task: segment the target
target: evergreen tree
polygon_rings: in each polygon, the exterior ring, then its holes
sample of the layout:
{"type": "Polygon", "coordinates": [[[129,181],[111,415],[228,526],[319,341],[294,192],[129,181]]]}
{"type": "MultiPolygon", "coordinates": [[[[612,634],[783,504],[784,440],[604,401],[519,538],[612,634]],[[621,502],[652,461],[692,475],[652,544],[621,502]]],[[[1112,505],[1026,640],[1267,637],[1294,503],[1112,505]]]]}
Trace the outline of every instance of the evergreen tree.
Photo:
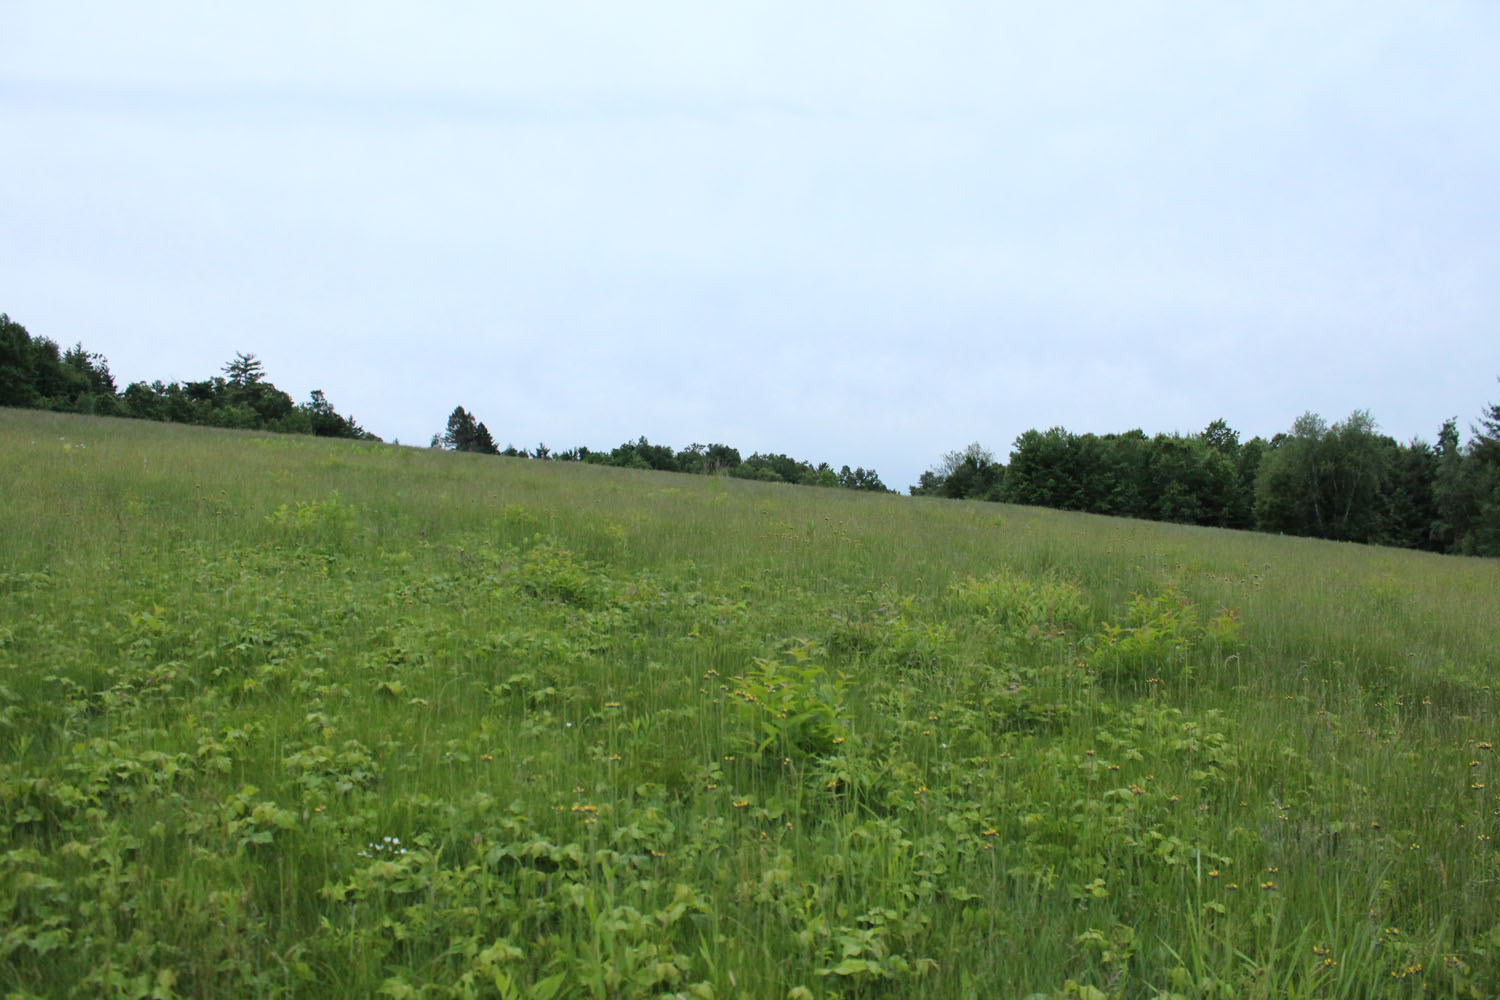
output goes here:
{"type": "Polygon", "coordinates": [[[457,406],[450,415],[442,439],[443,444],[448,450],[463,451],[472,451],[478,436],[478,428],[474,417],[461,406],[457,406]]]}

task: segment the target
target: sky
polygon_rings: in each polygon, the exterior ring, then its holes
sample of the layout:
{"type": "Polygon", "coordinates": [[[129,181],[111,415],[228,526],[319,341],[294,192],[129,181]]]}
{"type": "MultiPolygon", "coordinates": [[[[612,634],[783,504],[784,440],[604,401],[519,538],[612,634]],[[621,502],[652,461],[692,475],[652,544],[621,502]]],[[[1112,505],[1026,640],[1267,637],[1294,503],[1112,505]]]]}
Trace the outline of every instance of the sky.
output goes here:
{"type": "Polygon", "coordinates": [[[1003,458],[1023,430],[1194,432],[1222,417],[1245,438],[1284,431],[1306,410],[1333,421],[1365,408],[1392,437],[1433,439],[1448,416],[1465,428],[1500,392],[1500,4],[1478,2],[907,2],[266,2],[243,4],[6,0],[0,7],[0,307],[33,334],[105,354],[118,382],[210,378],[239,351],[259,356],[271,381],[301,401],[314,388],[382,439],[425,445],[457,404],[478,415],[502,445],[606,448],[641,437],[680,448],[696,441],[871,469],[902,491],[945,453],[977,440],[1003,458]]]}

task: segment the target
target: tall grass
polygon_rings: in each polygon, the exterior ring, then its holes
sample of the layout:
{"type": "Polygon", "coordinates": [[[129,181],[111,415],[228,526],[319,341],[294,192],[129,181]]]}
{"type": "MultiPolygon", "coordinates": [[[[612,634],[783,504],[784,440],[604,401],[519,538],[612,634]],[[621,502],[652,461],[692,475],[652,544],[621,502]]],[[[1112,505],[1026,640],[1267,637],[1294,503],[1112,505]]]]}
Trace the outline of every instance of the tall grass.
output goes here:
{"type": "Polygon", "coordinates": [[[1493,996],[1500,992],[1497,717],[1500,569],[1495,562],[1042,511],[0,409],[0,981],[8,996],[837,997],[849,996],[1238,997],[1493,996]]]}

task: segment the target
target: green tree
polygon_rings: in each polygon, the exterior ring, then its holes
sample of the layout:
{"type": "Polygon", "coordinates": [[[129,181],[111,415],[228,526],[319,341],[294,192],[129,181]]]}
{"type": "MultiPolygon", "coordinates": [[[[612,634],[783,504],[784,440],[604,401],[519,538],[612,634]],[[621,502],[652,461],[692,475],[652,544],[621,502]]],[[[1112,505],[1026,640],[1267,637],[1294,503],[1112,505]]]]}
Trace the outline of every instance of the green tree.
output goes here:
{"type": "Polygon", "coordinates": [[[493,439],[492,435],[482,422],[477,421],[473,413],[467,411],[461,406],[457,406],[450,414],[446,427],[440,439],[442,446],[450,450],[493,455],[501,454],[493,439]]]}
{"type": "Polygon", "coordinates": [[[1435,487],[1440,462],[1439,453],[1424,441],[1415,440],[1405,447],[1388,438],[1384,440],[1390,455],[1388,462],[1390,472],[1386,495],[1385,526],[1379,541],[1388,545],[1442,551],[1441,543],[1434,537],[1434,527],[1439,520],[1435,487]]]}
{"type": "Polygon", "coordinates": [[[1227,523],[1237,485],[1234,465],[1224,451],[1200,438],[1161,434],[1152,439],[1147,448],[1141,483],[1146,516],[1155,520],[1210,526],[1223,526],[1227,523]]]}
{"type": "Polygon", "coordinates": [[[7,314],[0,313],[0,406],[15,407],[35,407],[38,401],[32,355],[31,339],[24,326],[11,320],[7,314]]]}
{"type": "Polygon", "coordinates": [[[1231,458],[1235,457],[1240,447],[1238,432],[1229,427],[1226,421],[1222,419],[1216,419],[1208,425],[1199,437],[1203,444],[1224,455],[1231,458]]]}
{"type": "Polygon", "coordinates": [[[80,412],[111,415],[121,412],[123,408],[118,399],[118,391],[106,358],[101,354],[86,351],[80,342],[63,354],[63,365],[74,373],[79,390],[74,400],[74,408],[80,412]]]}
{"type": "Polygon", "coordinates": [[[613,449],[609,456],[608,464],[621,467],[647,469],[662,471],[680,471],[676,455],[670,447],[651,444],[644,435],[633,442],[626,442],[613,449]]]}
{"type": "Polygon", "coordinates": [[[937,495],[955,499],[999,500],[1006,470],[1004,465],[998,462],[993,453],[978,442],[972,442],[963,449],[945,453],[940,463],[930,471],[937,495]]]}
{"type": "Polygon", "coordinates": [[[1385,496],[1390,474],[1390,456],[1368,411],[1354,411],[1346,421],[1331,426],[1310,411],[1297,419],[1290,434],[1278,441],[1262,459],[1256,485],[1256,523],[1262,530],[1348,541],[1366,542],[1380,539],[1385,528],[1385,496]]]}
{"type": "Polygon", "coordinates": [[[849,465],[843,465],[838,475],[838,486],[845,488],[873,492],[891,492],[880,479],[875,469],[857,468],[851,471],[849,465]]]}
{"type": "Polygon", "coordinates": [[[718,443],[706,445],[694,443],[676,453],[675,459],[678,469],[684,472],[711,475],[732,470],[741,464],[741,456],[737,449],[718,443]]]}
{"type": "Polygon", "coordinates": [[[242,389],[247,389],[256,385],[263,381],[265,376],[263,364],[252,354],[237,352],[235,358],[226,364],[222,369],[230,385],[242,389]]]}
{"type": "Polygon", "coordinates": [[[462,451],[471,451],[478,435],[477,424],[474,417],[461,406],[457,406],[450,414],[442,438],[443,446],[449,450],[462,451]]]}
{"type": "Polygon", "coordinates": [[[1473,555],[1500,556],[1500,404],[1489,404],[1471,429],[1472,439],[1460,454],[1456,446],[1456,429],[1449,435],[1451,420],[1444,428],[1435,493],[1441,521],[1451,540],[1452,550],[1473,555]]]}
{"type": "Polygon", "coordinates": [[[1139,430],[1102,438],[1092,434],[1075,435],[1058,426],[1042,433],[1031,429],[1016,439],[1000,492],[1001,498],[1010,502],[1062,509],[1125,516],[1142,516],[1138,474],[1140,449],[1146,438],[1139,430]]]}

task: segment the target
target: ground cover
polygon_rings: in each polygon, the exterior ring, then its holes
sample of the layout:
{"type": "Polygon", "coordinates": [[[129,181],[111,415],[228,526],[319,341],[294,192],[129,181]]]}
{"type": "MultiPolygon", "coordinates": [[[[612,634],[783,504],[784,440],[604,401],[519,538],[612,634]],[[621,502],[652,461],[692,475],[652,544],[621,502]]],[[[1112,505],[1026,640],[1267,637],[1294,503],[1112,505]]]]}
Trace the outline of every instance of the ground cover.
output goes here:
{"type": "Polygon", "coordinates": [[[1496,762],[1500,563],[1062,513],[0,409],[0,988],[6,996],[773,997],[1247,997],[1492,996],[1500,992],[1500,771],[1496,762]]]}

